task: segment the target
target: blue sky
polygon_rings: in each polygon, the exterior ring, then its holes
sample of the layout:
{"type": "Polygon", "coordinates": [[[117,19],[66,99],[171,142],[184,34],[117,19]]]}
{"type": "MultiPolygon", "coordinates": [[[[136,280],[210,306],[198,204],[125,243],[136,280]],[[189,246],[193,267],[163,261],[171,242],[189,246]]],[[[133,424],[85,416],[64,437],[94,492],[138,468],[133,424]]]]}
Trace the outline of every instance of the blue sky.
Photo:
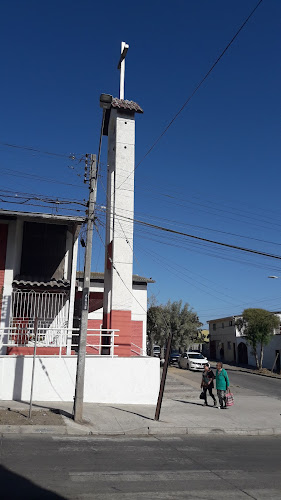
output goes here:
{"type": "MultiPolygon", "coordinates": [[[[119,75],[116,68],[122,39],[131,45],[126,60],[125,98],[138,101],[145,113],[136,117],[136,160],[137,164],[191,93],[256,4],[257,0],[176,0],[172,2],[138,1],[123,6],[110,0],[105,4],[88,1],[12,1],[1,4],[1,104],[0,159],[1,188],[14,194],[23,192],[80,201],[88,195],[82,181],[84,163],[66,158],[73,152],[78,160],[86,153],[97,153],[101,119],[99,97],[102,92],[119,96],[119,75]],[[63,157],[6,147],[2,143],[30,146],[41,151],[61,153],[63,157]]],[[[135,218],[210,239],[281,255],[280,144],[280,28],[281,6],[279,0],[264,0],[252,18],[207,80],[162,139],[136,171],[135,218]]],[[[281,275],[281,261],[216,247],[135,226],[135,273],[153,277],[157,282],[149,287],[161,302],[181,299],[196,309],[203,324],[209,319],[241,312],[244,307],[263,307],[273,310],[281,310],[281,280],[268,280],[267,275],[281,275]]],[[[104,250],[99,239],[95,238],[92,270],[103,271],[104,250]]],[[[0,203],[0,208],[42,211],[44,207],[0,203]]],[[[106,140],[102,155],[101,181],[105,183],[106,140]]],[[[98,197],[99,204],[105,204],[104,194],[100,183],[98,197]]],[[[81,269],[83,254],[79,251],[79,265],[81,269]]]]}

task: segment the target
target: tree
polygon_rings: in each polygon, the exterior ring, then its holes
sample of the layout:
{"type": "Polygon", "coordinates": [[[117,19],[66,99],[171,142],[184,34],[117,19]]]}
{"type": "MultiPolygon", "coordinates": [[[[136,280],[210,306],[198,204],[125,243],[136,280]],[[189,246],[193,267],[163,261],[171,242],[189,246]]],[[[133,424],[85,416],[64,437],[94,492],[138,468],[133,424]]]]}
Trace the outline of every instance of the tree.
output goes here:
{"type": "Polygon", "coordinates": [[[196,313],[190,307],[188,303],[182,304],[182,301],[177,301],[171,302],[170,300],[164,305],[153,305],[148,309],[147,322],[147,332],[149,341],[152,349],[153,344],[157,344],[164,348],[171,330],[173,333],[173,337],[172,348],[187,348],[191,340],[196,336],[197,336],[198,330],[202,325],[196,313]]]}
{"type": "Polygon", "coordinates": [[[149,348],[150,354],[153,354],[153,345],[158,345],[163,346],[165,341],[165,325],[163,313],[163,307],[161,306],[153,305],[149,307],[147,314],[147,335],[149,344],[149,348]]]}
{"type": "Polygon", "coordinates": [[[274,333],[274,329],[279,328],[280,321],[278,317],[269,311],[263,309],[253,308],[248,308],[243,311],[242,318],[237,320],[236,325],[252,348],[252,351],[255,357],[257,368],[261,370],[263,363],[264,346],[268,345],[274,333]]]}

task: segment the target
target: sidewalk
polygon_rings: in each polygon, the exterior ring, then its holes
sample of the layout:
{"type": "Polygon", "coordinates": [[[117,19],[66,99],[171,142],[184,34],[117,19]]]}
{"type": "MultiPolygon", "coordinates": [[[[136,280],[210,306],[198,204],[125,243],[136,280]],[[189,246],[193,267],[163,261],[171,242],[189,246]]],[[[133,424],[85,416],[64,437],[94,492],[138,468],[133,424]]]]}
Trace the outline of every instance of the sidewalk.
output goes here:
{"type": "MultiPolygon", "coordinates": [[[[19,426],[0,425],[0,433],[43,434],[111,436],[115,435],[138,436],[197,434],[270,435],[281,435],[281,390],[279,398],[251,395],[234,394],[235,405],[227,409],[221,410],[212,406],[204,407],[199,395],[197,384],[182,382],[181,377],[169,374],[167,378],[166,388],[159,422],[154,421],[155,407],[146,405],[84,404],[84,424],[76,424],[71,418],[73,403],[34,403],[33,411],[40,409],[57,408],[61,410],[64,425],[56,426],[23,425],[19,426]]],[[[28,403],[12,401],[0,401],[0,410],[8,407],[13,411],[28,409],[28,403]]]]}
{"type": "MultiPolygon", "coordinates": [[[[234,371],[250,373],[259,376],[271,378],[276,378],[281,380],[281,374],[273,373],[269,370],[265,369],[262,369],[265,371],[258,371],[258,369],[249,365],[240,366],[233,363],[234,364],[229,364],[223,361],[223,365],[226,370],[230,371],[234,371]]],[[[210,361],[210,363],[214,368],[216,364],[216,361],[210,361]]]]}

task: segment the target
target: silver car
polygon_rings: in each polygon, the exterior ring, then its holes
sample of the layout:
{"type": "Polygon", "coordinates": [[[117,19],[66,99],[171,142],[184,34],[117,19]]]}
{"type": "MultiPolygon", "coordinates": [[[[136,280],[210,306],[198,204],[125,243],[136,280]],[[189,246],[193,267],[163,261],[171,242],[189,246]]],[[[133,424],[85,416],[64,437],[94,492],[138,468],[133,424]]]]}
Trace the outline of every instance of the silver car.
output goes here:
{"type": "Polygon", "coordinates": [[[202,355],[201,353],[197,352],[185,352],[179,357],[178,362],[179,368],[181,368],[193,370],[203,370],[205,366],[208,362],[207,358],[202,355]]]}

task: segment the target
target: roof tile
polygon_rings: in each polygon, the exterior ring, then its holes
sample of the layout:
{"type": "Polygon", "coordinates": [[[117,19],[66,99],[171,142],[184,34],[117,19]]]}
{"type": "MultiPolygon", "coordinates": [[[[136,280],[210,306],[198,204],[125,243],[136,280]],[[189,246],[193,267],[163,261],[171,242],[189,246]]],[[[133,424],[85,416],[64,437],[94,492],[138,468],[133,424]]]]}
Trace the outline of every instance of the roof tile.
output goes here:
{"type": "Polygon", "coordinates": [[[143,113],[143,110],[136,102],[127,100],[122,100],[117,98],[113,98],[111,103],[111,107],[120,109],[127,110],[139,113],[143,113]]]}

